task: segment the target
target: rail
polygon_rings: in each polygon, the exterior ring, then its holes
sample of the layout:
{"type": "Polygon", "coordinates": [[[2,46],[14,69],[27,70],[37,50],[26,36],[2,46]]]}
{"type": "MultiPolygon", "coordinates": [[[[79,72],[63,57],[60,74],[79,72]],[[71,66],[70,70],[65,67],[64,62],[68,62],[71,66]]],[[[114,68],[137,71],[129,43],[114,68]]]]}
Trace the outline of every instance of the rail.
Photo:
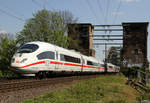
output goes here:
{"type": "Polygon", "coordinates": [[[19,80],[20,81],[16,80],[15,81],[8,83],[10,82],[5,81],[7,82],[0,82],[0,94],[3,93],[11,92],[20,90],[24,90],[27,89],[40,87],[49,85],[53,85],[66,82],[71,82],[75,80],[86,80],[92,78],[94,78],[100,75],[89,75],[87,76],[80,76],[64,77],[48,78],[47,79],[39,80],[33,79],[31,80],[27,79],[29,80],[24,80],[23,78],[23,81],[19,80]]]}

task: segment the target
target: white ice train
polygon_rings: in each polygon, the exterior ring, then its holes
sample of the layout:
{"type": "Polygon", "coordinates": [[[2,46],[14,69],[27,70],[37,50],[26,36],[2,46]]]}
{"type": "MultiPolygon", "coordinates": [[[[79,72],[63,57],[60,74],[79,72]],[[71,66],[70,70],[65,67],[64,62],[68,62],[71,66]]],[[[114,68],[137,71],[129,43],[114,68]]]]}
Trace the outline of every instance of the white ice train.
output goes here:
{"type": "MultiPolygon", "coordinates": [[[[12,59],[11,66],[14,71],[24,76],[39,76],[52,73],[53,72],[67,72],[80,73],[89,72],[87,73],[94,72],[104,72],[104,63],[100,61],[93,57],[86,56],[72,50],[68,50],[49,43],[42,42],[38,42],[31,42],[27,43],[20,47],[16,53],[14,55],[12,59]]],[[[119,72],[119,68],[114,65],[108,63],[107,72],[119,72]]]]}

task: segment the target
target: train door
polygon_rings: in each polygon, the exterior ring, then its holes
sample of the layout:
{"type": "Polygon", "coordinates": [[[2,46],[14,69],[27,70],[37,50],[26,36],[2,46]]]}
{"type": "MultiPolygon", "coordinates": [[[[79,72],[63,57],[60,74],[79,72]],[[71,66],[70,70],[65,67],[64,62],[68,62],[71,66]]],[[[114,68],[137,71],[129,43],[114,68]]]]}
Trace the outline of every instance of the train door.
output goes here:
{"type": "Polygon", "coordinates": [[[56,71],[62,71],[63,69],[63,62],[61,60],[60,54],[57,50],[56,52],[56,55],[55,68],[56,71]]]}
{"type": "Polygon", "coordinates": [[[58,51],[54,51],[56,52],[55,58],[56,56],[55,66],[55,70],[58,71],[59,69],[59,62],[58,51]]]}
{"type": "Polygon", "coordinates": [[[59,68],[58,65],[59,67],[58,62],[58,53],[59,52],[55,51],[55,68],[56,72],[59,68]]]}
{"type": "Polygon", "coordinates": [[[82,59],[81,66],[82,64],[81,68],[81,72],[83,72],[83,67],[85,63],[85,61],[82,55],[81,57],[81,61],[82,59]]]}

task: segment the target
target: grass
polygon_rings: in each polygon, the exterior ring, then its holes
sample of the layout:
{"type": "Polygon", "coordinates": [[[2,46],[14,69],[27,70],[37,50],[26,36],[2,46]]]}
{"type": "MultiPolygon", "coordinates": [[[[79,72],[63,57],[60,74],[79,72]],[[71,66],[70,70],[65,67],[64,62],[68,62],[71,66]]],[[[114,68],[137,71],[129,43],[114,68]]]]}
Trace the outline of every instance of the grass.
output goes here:
{"type": "Polygon", "coordinates": [[[28,99],[22,102],[23,103],[138,103],[137,101],[137,97],[139,94],[132,88],[126,85],[125,86],[126,78],[123,76],[116,75],[114,76],[101,76],[97,78],[94,79],[81,82],[78,83],[71,87],[66,88],[55,92],[48,93],[32,99],[28,99]]]}
{"type": "Polygon", "coordinates": [[[140,101],[145,100],[149,100],[150,102],[150,93],[144,93],[142,94],[138,97],[136,98],[140,101]]]}

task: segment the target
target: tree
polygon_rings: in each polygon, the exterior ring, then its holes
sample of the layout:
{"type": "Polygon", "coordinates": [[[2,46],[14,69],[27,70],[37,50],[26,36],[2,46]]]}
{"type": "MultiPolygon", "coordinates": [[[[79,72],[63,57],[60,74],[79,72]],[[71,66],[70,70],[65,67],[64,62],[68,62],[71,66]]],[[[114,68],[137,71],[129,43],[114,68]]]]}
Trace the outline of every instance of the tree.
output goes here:
{"type": "Polygon", "coordinates": [[[111,47],[108,52],[108,54],[107,58],[108,62],[113,64],[116,65],[120,66],[120,49],[122,48],[118,47],[111,47]]]}
{"type": "Polygon", "coordinates": [[[42,41],[47,42],[58,45],[59,46],[63,47],[67,47],[68,45],[68,41],[69,39],[67,35],[65,35],[65,33],[67,30],[67,23],[75,22],[76,21],[73,17],[70,12],[64,11],[60,12],[54,11],[50,11],[43,9],[43,10],[36,12],[38,13],[33,14],[33,18],[29,19],[26,23],[23,30],[19,33],[17,35],[17,39],[20,44],[23,44],[27,42],[34,41],[42,41]]]}
{"type": "Polygon", "coordinates": [[[71,13],[68,11],[60,11],[59,14],[61,16],[63,23],[65,26],[66,28],[68,24],[72,23],[76,23],[77,21],[77,19],[74,19],[74,18],[72,14],[73,13],[71,13]]]}
{"type": "Polygon", "coordinates": [[[15,53],[17,49],[16,43],[17,45],[16,40],[11,39],[9,38],[13,36],[12,35],[8,35],[6,36],[2,38],[1,37],[0,44],[0,71],[1,71],[3,76],[11,76],[15,74],[10,70],[11,61],[12,57],[15,53]]]}

